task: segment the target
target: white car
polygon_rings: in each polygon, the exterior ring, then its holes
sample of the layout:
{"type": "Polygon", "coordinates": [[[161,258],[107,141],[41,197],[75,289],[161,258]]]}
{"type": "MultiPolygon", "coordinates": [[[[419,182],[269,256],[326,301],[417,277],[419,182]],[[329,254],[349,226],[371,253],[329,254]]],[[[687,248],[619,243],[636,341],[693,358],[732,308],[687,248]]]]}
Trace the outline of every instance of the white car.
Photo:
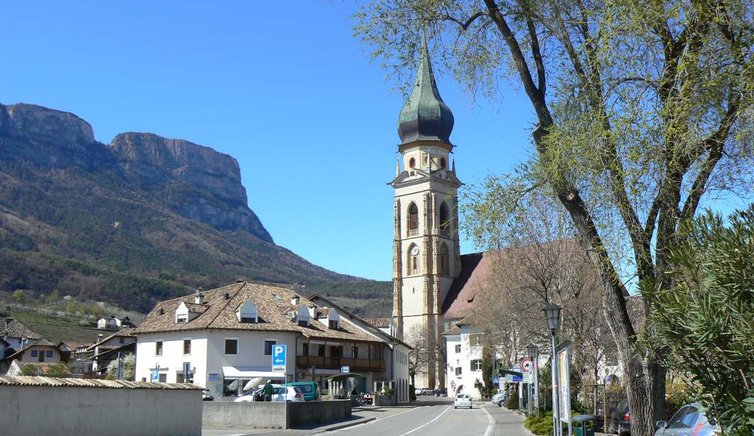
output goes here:
{"type": "Polygon", "coordinates": [[[457,395],[456,396],[454,400],[454,408],[456,409],[459,407],[468,407],[470,410],[472,407],[472,399],[470,395],[462,393],[461,393],[457,395]]]}
{"type": "Polygon", "coordinates": [[[303,392],[297,387],[291,386],[274,386],[272,396],[272,401],[281,402],[285,401],[290,402],[303,402],[304,400],[303,392]]]}

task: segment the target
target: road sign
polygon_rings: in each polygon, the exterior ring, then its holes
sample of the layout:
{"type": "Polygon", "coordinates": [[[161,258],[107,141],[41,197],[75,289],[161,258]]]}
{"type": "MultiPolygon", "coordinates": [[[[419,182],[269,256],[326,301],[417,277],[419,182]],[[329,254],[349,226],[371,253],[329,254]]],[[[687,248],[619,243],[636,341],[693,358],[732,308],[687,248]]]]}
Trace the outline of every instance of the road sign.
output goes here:
{"type": "Polygon", "coordinates": [[[272,372],[286,372],[286,365],[287,345],[283,344],[277,344],[272,346],[272,372]]]}
{"type": "Polygon", "coordinates": [[[151,381],[153,382],[157,382],[159,379],[159,371],[158,369],[154,369],[151,374],[151,381]]]}
{"type": "Polygon", "coordinates": [[[526,373],[527,372],[531,372],[533,368],[533,362],[528,358],[522,358],[520,364],[522,371],[522,372],[526,373]]]}
{"type": "Polygon", "coordinates": [[[494,384],[498,384],[499,382],[499,378],[496,376],[495,375],[492,379],[492,383],[494,384]]]}
{"type": "Polygon", "coordinates": [[[341,374],[349,374],[350,372],[350,366],[341,366],[341,374]]]}

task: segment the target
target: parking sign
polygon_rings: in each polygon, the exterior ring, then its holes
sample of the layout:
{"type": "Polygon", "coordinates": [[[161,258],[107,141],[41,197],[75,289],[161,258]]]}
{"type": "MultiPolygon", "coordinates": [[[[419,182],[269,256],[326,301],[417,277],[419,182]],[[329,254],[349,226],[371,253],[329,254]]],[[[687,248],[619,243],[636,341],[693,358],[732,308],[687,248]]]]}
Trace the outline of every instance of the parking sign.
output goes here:
{"type": "Polygon", "coordinates": [[[287,345],[283,344],[277,344],[272,346],[272,372],[285,372],[286,368],[286,363],[287,345]]]}

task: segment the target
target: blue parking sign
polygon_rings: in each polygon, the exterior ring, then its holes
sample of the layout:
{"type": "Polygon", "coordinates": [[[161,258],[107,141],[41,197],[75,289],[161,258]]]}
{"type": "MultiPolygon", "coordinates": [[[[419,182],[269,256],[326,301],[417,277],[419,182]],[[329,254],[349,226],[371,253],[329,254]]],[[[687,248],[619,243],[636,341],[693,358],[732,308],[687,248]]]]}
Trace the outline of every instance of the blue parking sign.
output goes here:
{"type": "Polygon", "coordinates": [[[286,366],[287,345],[283,344],[277,344],[272,346],[272,372],[285,372],[286,366]]]}

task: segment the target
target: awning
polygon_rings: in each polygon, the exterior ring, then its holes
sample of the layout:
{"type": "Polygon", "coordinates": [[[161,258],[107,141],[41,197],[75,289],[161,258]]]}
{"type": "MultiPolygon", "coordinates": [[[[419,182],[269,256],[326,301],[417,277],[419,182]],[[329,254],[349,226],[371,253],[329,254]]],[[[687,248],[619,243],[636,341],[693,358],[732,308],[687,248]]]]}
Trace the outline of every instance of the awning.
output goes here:
{"type": "Polygon", "coordinates": [[[286,375],[279,372],[265,371],[249,367],[235,367],[229,366],[227,367],[222,367],[224,377],[232,379],[249,379],[257,377],[260,377],[268,379],[277,378],[284,378],[286,375]]]}

